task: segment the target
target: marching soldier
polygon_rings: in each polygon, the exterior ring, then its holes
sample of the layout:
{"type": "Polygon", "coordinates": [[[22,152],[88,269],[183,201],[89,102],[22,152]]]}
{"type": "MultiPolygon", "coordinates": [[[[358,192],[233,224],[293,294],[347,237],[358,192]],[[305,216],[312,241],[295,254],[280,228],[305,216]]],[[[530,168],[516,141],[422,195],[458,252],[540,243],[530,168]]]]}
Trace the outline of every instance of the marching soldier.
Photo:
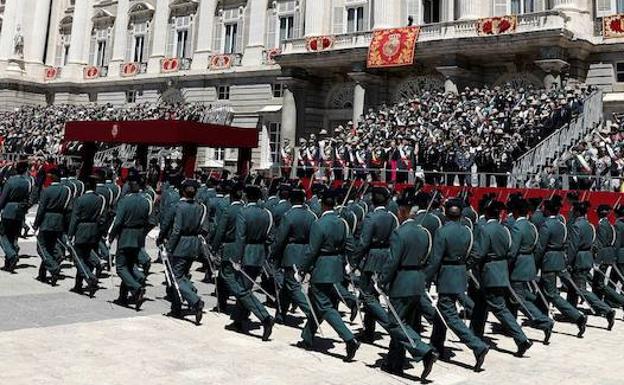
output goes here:
{"type": "Polygon", "coordinates": [[[599,220],[598,227],[596,233],[596,239],[594,243],[594,253],[595,273],[592,282],[593,291],[600,297],[613,307],[621,309],[624,305],[624,296],[617,293],[615,289],[604,282],[608,280],[604,277],[609,277],[612,269],[617,260],[614,247],[616,240],[616,232],[615,228],[609,221],[608,217],[612,208],[608,205],[600,205],[597,209],[599,220]]]}
{"type": "Polygon", "coordinates": [[[233,292],[237,300],[237,305],[231,317],[233,323],[228,328],[235,331],[242,332],[244,327],[243,323],[248,320],[250,311],[262,322],[263,330],[262,341],[268,341],[272,332],[274,320],[269,314],[264,306],[253,293],[256,278],[260,275],[266,262],[266,246],[273,222],[271,213],[267,210],[258,206],[258,202],[262,195],[260,187],[251,185],[245,189],[248,204],[241,209],[236,221],[236,250],[234,266],[238,271],[236,275],[240,290],[233,292]]]}
{"type": "Polygon", "coordinates": [[[41,195],[35,220],[33,225],[36,232],[38,229],[37,239],[38,251],[42,259],[37,279],[42,282],[46,281],[47,272],[51,273],[50,284],[54,287],[61,273],[60,262],[62,258],[57,247],[57,243],[63,233],[64,217],[71,198],[71,191],[68,187],[60,185],[60,171],[57,169],[49,169],[47,176],[51,182],[51,185],[43,191],[41,195]]]}
{"type": "Polygon", "coordinates": [[[368,342],[374,342],[375,322],[379,322],[382,327],[387,328],[388,324],[388,314],[381,306],[378,300],[378,295],[374,289],[373,276],[381,273],[385,262],[389,255],[389,243],[391,234],[399,225],[398,218],[387,210],[386,206],[389,198],[389,191],[381,186],[373,189],[372,197],[375,208],[373,212],[369,213],[363,221],[362,232],[360,239],[353,256],[353,265],[363,272],[360,281],[360,288],[363,299],[363,304],[366,310],[364,318],[364,330],[360,340],[368,342]]]}
{"type": "Polygon", "coordinates": [[[214,237],[212,241],[212,250],[221,250],[221,265],[217,284],[218,298],[218,309],[225,310],[227,306],[228,291],[233,294],[242,290],[236,279],[235,271],[232,262],[236,262],[237,257],[236,236],[236,222],[239,214],[243,207],[243,186],[238,184],[231,187],[229,199],[229,205],[218,219],[217,229],[214,237]]]}
{"type": "Polygon", "coordinates": [[[541,284],[542,291],[547,301],[553,305],[567,318],[576,323],[579,329],[578,337],[581,339],[586,329],[587,317],[559,295],[557,284],[557,277],[561,277],[569,282],[569,278],[566,268],[566,258],[565,253],[568,240],[567,227],[558,218],[560,207],[556,201],[548,200],[543,203],[546,218],[543,224],[539,230],[539,240],[535,252],[536,262],[537,268],[541,270],[541,284]]]}
{"type": "Polygon", "coordinates": [[[116,269],[117,273],[121,280],[119,296],[115,302],[122,306],[128,306],[128,293],[130,293],[137,311],[141,308],[145,291],[145,284],[146,276],[138,269],[139,261],[139,254],[145,245],[146,230],[153,206],[152,202],[143,196],[141,190],[141,179],[139,175],[132,175],[128,178],[129,194],[123,197],[117,206],[117,213],[109,237],[109,244],[117,238],[116,269]]]}
{"type": "MultiPolygon", "coordinates": [[[[172,273],[177,283],[182,298],[178,298],[174,292],[171,310],[171,315],[175,317],[182,317],[181,311],[182,301],[185,300],[195,315],[196,324],[200,325],[203,314],[204,302],[197,294],[194,286],[190,279],[190,269],[194,261],[200,255],[201,244],[199,236],[207,234],[209,230],[209,224],[207,208],[203,205],[196,202],[195,198],[198,187],[197,180],[185,180],[181,187],[183,197],[176,207],[171,234],[167,243],[167,251],[171,258],[172,273]]],[[[142,196],[138,198],[145,200],[142,196]]]]}
{"type": "Polygon", "coordinates": [[[18,162],[15,167],[16,171],[16,175],[10,177],[4,186],[0,198],[0,203],[2,234],[0,236],[0,246],[5,254],[5,262],[3,270],[13,273],[17,266],[19,258],[19,248],[17,242],[28,210],[30,205],[30,196],[33,186],[32,179],[26,174],[28,170],[28,164],[25,162],[18,162]]]}
{"type": "Polygon", "coordinates": [[[513,214],[513,221],[508,222],[513,224],[510,230],[512,234],[512,242],[510,272],[511,287],[517,295],[517,298],[512,299],[512,303],[516,302],[516,307],[521,310],[530,321],[529,326],[544,331],[544,345],[549,343],[552,332],[554,321],[541,311],[535,304],[537,297],[529,291],[531,284],[536,282],[537,272],[534,254],[535,248],[539,240],[538,237],[539,233],[535,225],[528,221],[527,217],[528,213],[528,202],[521,198],[512,201],[510,208],[513,214]]]}
{"type": "Polygon", "coordinates": [[[311,308],[302,292],[301,284],[297,279],[295,269],[300,270],[303,264],[309,242],[311,225],[319,218],[305,205],[305,192],[301,190],[293,190],[290,195],[290,202],[293,206],[284,216],[278,230],[273,248],[274,262],[276,266],[280,266],[284,271],[284,282],[279,294],[281,307],[278,311],[276,322],[281,323],[285,322],[288,303],[293,303],[302,310],[308,319],[312,317],[310,313],[311,308]]]}
{"type": "MultiPolygon", "coordinates": [[[[456,303],[461,301],[460,297],[466,293],[467,287],[467,271],[466,264],[473,247],[473,236],[471,230],[460,222],[462,217],[461,212],[463,204],[460,200],[450,199],[446,204],[446,214],[447,222],[438,232],[433,247],[428,275],[430,280],[437,277],[436,286],[439,296],[437,306],[446,323],[460,339],[464,343],[472,350],[476,360],[474,371],[479,372],[489,351],[489,347],[469,329],[459,316],[456,307],[456,303]]],[[[434,322],[431,342],[438,352],[445,352],[444,345],[446,333],[446,325],[436,317],[434,322]]]]}
{"type": "MultiPolygon", "coordinates": [[[[614,212],[617,218],[614,226],[616,230],[616,242],[614,246],[617,260],[616,265],[618,269],[620,274],[624,272],[624,205],[618,205],[614,208],[614,212]]],[[[622,277],[616,272],[613,276],[615,282],[620,282],[624,285],[624,277],[622,277]]]]}
{"type": "Polygon", "coordinates": [[[68,232],[69,244],[74,244],[74,256],[77,271],[73,291],[80,294],[84,293],[83,280],[87,281],[89,294],[91,298],[98,288],[98,279],[94,271],[97,267],[90,255],[97,247],[101,236],[105,218],[104,213],[106,206],[105,198],[94,191],[96,182],[95,177],[90,177],[87,186],[88,190],[83,195],[76,199],[72,212],[72,216],[68,232]]]}
{"type": "MultiPolygon", "coordinates": [[[[336,205],[336,194],[332,191],[327,191],[322,198],[323,215],[311,226],[309,249],[302,271],[311,274],[309,293],[313,306],[313,310],[318,317],[318,322],[322,323],[325,319],[346,344],[346,352],[345,361],[351,361],[361,345],[344,323],[338,311],[332,305],[338,301],[339,291],[338,286],[344,278],[345,255],[352,251],[353,243],[348,225],[344,219],[340,218],[334,209],[336,205]]],[[[313,339],[318,327],[315,320],[308,318],[302,333],[302,340],[297,344],[305,349],[311,349],[313,345],[313,339]]]]}
{"type": "Polygon", "coordinates": [[[568,300],[573,306],[577,307],[579,294],[581,295],[595,313],[599,316],[605,316],[608,322],[608,328],[610,331],[613,326],[615,318],[615,312],[595,294],[587,289],[587,281],[590,271],[594,270],[594,275],[603,280],[604,278],[597,269],[593,269],[592,246],[596,237],[596,231],[593,225],[588,221],[586,216],[589,206],[589,202],[574,202],[573,213],[574,221],[569,228],[568,264],[571,271],[572,279],[580,292],[578,294],[573,286],[568,291],[568,300]]]}
{"type": "Polygon", "coordinates": [[[428,230],[410,218],[411,209],[414,204],[412,195],[405,193],[398,201],[399,209],[399,219],[402,223],[400,227],[394,231],[390,239],[390,255],[384,264],[379,287],[380,295],[383,288],[388,293],[389,301],[388,305],[392,314],[388,315],[389,322],[388,329],[391,338],[389,350],[386,360],[382,366],[382,370],[397,375],[402,375],[405,355],[405,350],[409,351],[413,358],[418,362],[422,361],[424,368],[420,377],[423,381],[430,373],[438,355],[434,348],[422,342],[419,336],[407,322],[413,310],[421,307],[423,302],[420,297],[425,296],[426,284],[426,262],[431,250],[431,235],[428,230]]]}
{"type": "Polygon", "coordinates": [[[471,321],[471,328],[477,336],[482,337],[488,313],[490,310],[501,323],[505,329],[511,333],[518,348],[516,356],[521,357],[533,344],[526,336],[507,307],[505,302],[506,292],[512,290],[509,281],[508,259],[512,246],[512,238],[508,229],[499,223],[500,217],[500,212],[503,208],[503,203],[493,200],[484,206],[487,223],[478,232],[472,256],[480,274],[480,288],[476,299],[471,321]]]}

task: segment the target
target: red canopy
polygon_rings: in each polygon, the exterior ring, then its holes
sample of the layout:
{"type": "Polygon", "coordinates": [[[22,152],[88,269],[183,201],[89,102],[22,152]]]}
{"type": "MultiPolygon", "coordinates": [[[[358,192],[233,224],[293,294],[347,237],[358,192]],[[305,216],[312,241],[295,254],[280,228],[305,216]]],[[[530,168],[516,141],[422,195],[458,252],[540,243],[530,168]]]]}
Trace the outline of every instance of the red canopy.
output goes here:
{"type": "Polygon", "coordinates": [[[242,128],[213,124],[207,124],[190,121],[162,120],[154,120],[150,121],[91,121],[69,122],[65,124],[64,141],[93,142],[139,144],[157,146],[170,146],[193,145],[201,147],[228,148],[256,148],[258,144],[258,130],[250,128],[242,128]]]}

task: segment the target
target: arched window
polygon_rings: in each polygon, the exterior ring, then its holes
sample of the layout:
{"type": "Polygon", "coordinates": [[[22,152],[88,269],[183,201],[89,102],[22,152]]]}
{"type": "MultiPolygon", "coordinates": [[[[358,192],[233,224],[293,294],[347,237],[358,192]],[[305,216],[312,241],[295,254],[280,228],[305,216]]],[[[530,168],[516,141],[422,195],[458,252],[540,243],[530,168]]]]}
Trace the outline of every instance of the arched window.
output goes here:
{"type": "Polygon", "coordinates": [[[154,10],[152,6],[145,3],[137,3],[130,8],[129,13],[129,20],[127,36],[126,53],[126,62],[142,63],[146,63],[150,54],[149,50],[150,44],[150,34],[151,26],[154,10]]]}
{"type": "Polygon", "coordinates": [[[112,48],[111,39],[114,21],[114,17],[110,12],[100,9],[96,13],[92,20],[93,22],[93,28],[91,34],[91,38],[89,54],[89,64],[98,67],[107,67],[112,53],[112,48]]]}
{"type": "Polygon", "coordinates": [[[196,1],[186,0],[176,0],[170,6],[170,10],[169,27],[167,39],[167,56],[172,57],[190,59],[193,54],[193,29],[198,5],[196,1]]]}
{"type": "Polygon", "coordinates": [[[62,67],[67,64],[69,54],[71,38],[71,32],[73,21],[72,16],[67,16],[61,20],[59,24],[59,33],[55,51],[55,61],[54,63],[56,67],[62,67]]]}

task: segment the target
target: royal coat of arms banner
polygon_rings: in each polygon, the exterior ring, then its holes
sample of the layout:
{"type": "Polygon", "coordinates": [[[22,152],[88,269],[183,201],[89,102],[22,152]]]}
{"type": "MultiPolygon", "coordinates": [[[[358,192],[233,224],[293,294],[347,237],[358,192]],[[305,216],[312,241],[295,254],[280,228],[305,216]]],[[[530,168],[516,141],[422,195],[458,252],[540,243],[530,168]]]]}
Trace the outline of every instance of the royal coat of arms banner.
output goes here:
{"type": "Polygon", "coordinates": [[[510,15],[508,16],[504,16],[479,19],[477,23],[477,31],[478,35],[482,36],[486,36],[497,35],[515,32],[517,25],[517,19],[516,15],[510,15]]]}
{"type": "Polygon", "coordinates": [[[378,30],[373,31],[373,36],[369,48],[367,64],[367,68],[383,68],[413,65],[416,43],[419,36],[420,28],[416,26],[412,27],[398,28],[378,30]]]}
{"type": "Polygon", "coordinates": [[[624,37],[624,14],[619,14],[617,15],[607,16],[603,18],[603,38],[617,38],[624,37]]]}

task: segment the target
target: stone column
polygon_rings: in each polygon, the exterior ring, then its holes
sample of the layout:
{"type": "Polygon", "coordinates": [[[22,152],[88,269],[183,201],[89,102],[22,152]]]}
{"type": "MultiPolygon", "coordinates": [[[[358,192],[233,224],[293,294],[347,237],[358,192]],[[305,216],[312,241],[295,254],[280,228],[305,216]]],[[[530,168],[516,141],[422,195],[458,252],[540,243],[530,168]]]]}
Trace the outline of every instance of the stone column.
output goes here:
{"type": "Polygon", "coordinates": [[[331,13],[331,3],[327,0],[308,0],[305,4],[305,36],[315,36],[327,34],[331,29],[332,24],[330,19],[331,13]]]}
{"type": "Polygon", "coordinates": [[[152,40],[153,40],[151,55],[148,62],[148,73],[155,74],[160,73],[160,62],[165,56],[168,26],[168,20],[170,12],[169,5],[169,0],[157,0],[155,13],[153,20],[154,24],[152,40]]]}
{"type": "Polygon", "coordinates": [[[365,100],[366,90],[361,82],[356,82],[354,88],[353,112],[353,116],[352,120],[354,124],[357,124],[364,112],[365,104],[365,100]]]}
{"type": "Polygon", "coordinates": [[[197,32],[197,43],[193,58],[192,69],[197,70],[205,70],[208,66],[210,56],[212,52],[212,44],[214,27],[214,23],[217,1],[215,0],[202,0],[199,6],[198,15],[199,22],[197,32]]]}
{"type": "Polygon", "coordinates": [[[398,9],[399,2],[395,0],[376,0],[374,3],[374,29],[380,29],[396,27],[407,25],[407,20],[403,21],[399,21],[400,17],[400,9],[398,9]]]}
{"type": "Polygon", "coordinates": [[[64,68],[62,72],[62,77],[66,79],[71,78],[82,78],[83,67],[88,64],[89,49],[92,23],[90,19],[92,14],[91,0],[76,0],[74,9],[70,45],[68,60],[68,64],[64,68]]]}
{"type": "Polygon", "coordinates": [[[466,20],[475,19],[479,17],[479,11],[477,1],[473,0],[458,0],[457,4],[458,10],[457,8],[459,20],[466,20]]]}
{"type": "Polygon", "coordinates": [[[30,33],[30,38],[26,39],[25,55],[25,59],[29,68],[27,72],[33,74],[37,77],[43,76],[43,66],[46,37],[48,22],[48,17],[52,0],[37,0],[32,2],[34,7],[34,13],[32,26],[32,30],[30,33]]]}
{"type": "Polygon", "coordinates": [[[242,66],[258,66],[262,64],[262,52],[264,49],[265,34],[266,30],[268,0],[250,0],[249,5],[251,8],[249,20],[249,38],[247,46],[245,48],[242,60],[242,66]]]}
{"type": "Polygon", "coordinates": [[[296,145],[297,117],[297,107],[295,97],[292,89],[287,86],[284,90],[281,123],[281,140],[287,139],[294,145],[296,145]]]}
{"type": "Polygon", "coordinates": [[[109,64],[109,68],[108,77],[119,77],[120,75],[121,66],[126,60],[127,40],[129,17],[129,0],[118,0],[117,11],[114,28],[114,42],[112,58],[109,64]]]}
{"type": "Polygon", "coordinates": [[[18,24],[19,10],[22,0],[6,0],[3,18],[2,32],[0,35],[0,62],[1,60],[0,67],[2,69],[6,68],[8,60],[14,58],[14,38],[18,24]]]}

